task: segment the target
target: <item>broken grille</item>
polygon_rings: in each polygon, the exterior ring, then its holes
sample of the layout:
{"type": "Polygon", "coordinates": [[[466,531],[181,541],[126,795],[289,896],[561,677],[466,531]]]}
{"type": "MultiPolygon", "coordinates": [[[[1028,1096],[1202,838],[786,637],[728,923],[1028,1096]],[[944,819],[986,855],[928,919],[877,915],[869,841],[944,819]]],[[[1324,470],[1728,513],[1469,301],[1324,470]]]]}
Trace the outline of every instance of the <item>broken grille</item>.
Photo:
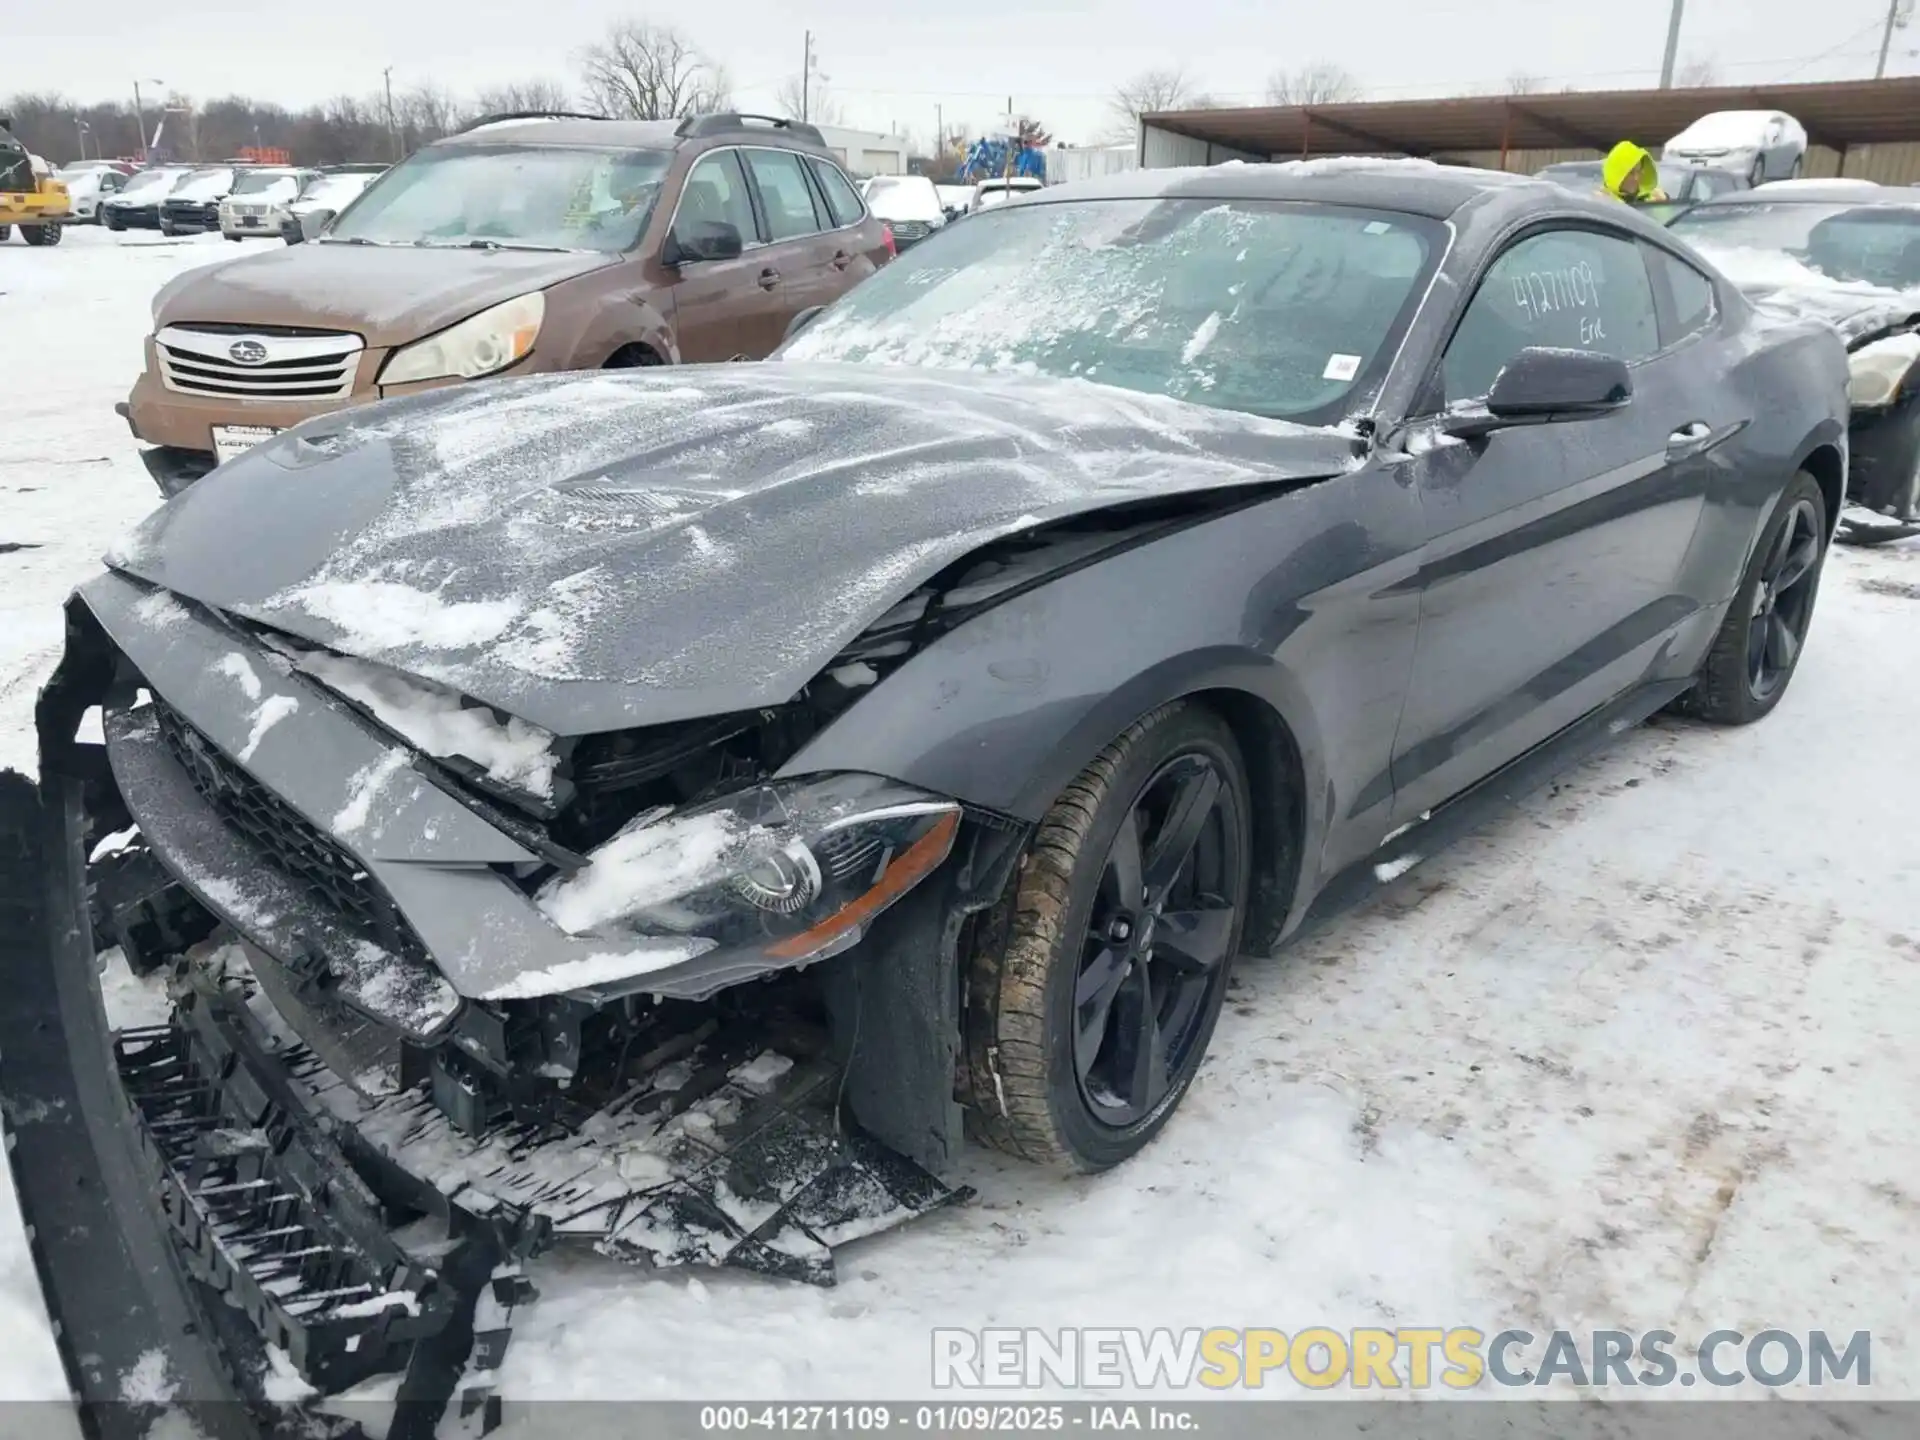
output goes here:
{"type": "Polygon", "coordinates": [[[386,893],[350,853],[225,755],[165,701],[153,701],[161,735],[198,794],[227,822],[253,843],[273,866],[321,897],[348,927],[403,959],[426,962],[426,949],[386,893]]]}
{"type": "Polygon", "coordinates": [[[248,332],[245,336],[169,325],[155,339],[163,383],[171,390],[187,393],[266,399],[339,398],[351,393],[364,344],[357,335],[330,333],[290,336],[248,332]],[[234,359],[234,350],[243,347],[260,358],[243,363],[234,359]]]}
{"type": "MultiPolygon", "coordinates": [[[[205,997],[189,997],[170,1025],[122,1030],[114,1040],[115,1062],[143,1150],[159,1181],[162,1207],[195,1275],[245,1312],[264,1338],[284,1349],[303,1377],[329,1392],[392,1364],[391,1347],[434,1333],[446,1323],[445,1299],[432,1287],[430,1274],[412,1265],[387,1236],[379,1205],[341,1155],[310,1130],[255,1069],[228,1048],[229,1034],[195,1019],[205,997]]],[[[304,1062],[298,1051],[282,1060],[304,1062]]]]}

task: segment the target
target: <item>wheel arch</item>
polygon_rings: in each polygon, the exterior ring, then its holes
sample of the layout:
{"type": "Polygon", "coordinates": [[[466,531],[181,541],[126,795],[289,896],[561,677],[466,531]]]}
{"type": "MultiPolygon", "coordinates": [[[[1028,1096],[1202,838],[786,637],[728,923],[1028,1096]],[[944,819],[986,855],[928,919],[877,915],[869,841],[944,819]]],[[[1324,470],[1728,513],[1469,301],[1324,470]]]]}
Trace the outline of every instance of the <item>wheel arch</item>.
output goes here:
{"type": "Polygon", "coordinates": [[[1812,475],[1820,487],[1827,510],[1828,529],[1831,533],[1844,506],[1847,483],[1847,463],[1839,445],[1830,439],[1816,439],[1801,457],[1796,468],[1812,475]]]}

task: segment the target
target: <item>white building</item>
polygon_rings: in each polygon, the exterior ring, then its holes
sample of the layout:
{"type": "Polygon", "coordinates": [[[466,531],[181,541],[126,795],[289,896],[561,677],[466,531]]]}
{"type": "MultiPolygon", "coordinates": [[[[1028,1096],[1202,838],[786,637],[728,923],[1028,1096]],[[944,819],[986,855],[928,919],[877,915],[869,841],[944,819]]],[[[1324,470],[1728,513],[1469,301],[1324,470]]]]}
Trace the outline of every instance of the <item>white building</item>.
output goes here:
{"type": "Polygon", "coordinates": [[[880,175],[903,175],[907,173],[908,145],[904,137],[822,124],[819,128],[828,147],[851,173],[857,176],[880,175]]]}

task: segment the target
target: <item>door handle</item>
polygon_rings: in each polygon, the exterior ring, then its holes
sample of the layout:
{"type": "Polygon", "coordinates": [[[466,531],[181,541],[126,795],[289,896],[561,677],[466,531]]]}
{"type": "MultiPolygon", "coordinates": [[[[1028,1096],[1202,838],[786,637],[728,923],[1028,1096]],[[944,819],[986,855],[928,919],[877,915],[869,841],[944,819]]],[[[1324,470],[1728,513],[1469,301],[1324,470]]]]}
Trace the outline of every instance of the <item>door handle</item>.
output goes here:
{"type": "Polygon", "coordinates": [[[853,257],[847,252],[843,250],[835,253],[831,263],[835,269],[844,271],[851,263],[853,257]]]}
{"type": "Polygon", "coordinates": [[[1712,428],[1706,422],[1694,421],[1672,432],[1668,438],[1666,453],[1670,460],[1681,459],[1702,449],[1713,434],[1712,428]]]}
{"type": "Polygon", "coordinates": [[[780,274],[776,269],[769,267],[761,271],[756,283],[764,290],[771,290],[782,282],[780,274]]]}

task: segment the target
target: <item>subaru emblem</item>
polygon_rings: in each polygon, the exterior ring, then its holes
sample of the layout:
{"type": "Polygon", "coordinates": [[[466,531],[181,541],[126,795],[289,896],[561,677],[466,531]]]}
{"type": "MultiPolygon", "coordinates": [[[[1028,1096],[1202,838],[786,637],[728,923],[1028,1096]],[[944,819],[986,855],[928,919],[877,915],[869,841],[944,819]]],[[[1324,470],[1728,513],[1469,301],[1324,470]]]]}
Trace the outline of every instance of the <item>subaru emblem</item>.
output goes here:
{"type": "Polygon", "coordinates": [[[231,345],[228,352],[231,359],[237,364],[251,366],[265,363],[268,353],[265,345],[259,341],[251,339],[241,339],[231,345]]]}

